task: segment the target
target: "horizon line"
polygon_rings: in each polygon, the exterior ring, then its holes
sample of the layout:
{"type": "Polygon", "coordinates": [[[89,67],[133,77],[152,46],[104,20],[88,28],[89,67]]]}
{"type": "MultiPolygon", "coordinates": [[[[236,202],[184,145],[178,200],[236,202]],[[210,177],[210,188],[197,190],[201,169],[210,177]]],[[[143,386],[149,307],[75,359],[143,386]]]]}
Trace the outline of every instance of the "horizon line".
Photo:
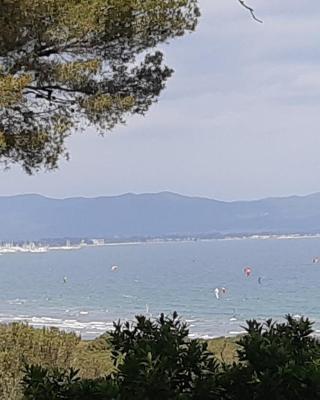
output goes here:
{"type": "Polygon", "coordinates": [[[144,196],[171,195],[179,197],[193,199],[214,201],[222,203],[254,202],[268,200],[280,199],[301,198],[305,198],[320,194],[320,192],[313,192],[301,195],[291,194],[293,195],[274,196],[258,197],[260,198],[248,199],[223,200],[212,197],[198,195],[194,195],[184,194],[168,190],[162,190],[164,191],[152,192],[128,192],[117,194],[108,195],[86,196],[77,195],[73,196],[59,197],[52,196],[39,193],[29,192],[31,193],[21,193],[9,195],[0,195],[0,199],[6,198],[35,196],[45,198],[49,200],[71,200],[82,199],[89,200],[109,198],[119,198],[127,196],[144,196]]]}

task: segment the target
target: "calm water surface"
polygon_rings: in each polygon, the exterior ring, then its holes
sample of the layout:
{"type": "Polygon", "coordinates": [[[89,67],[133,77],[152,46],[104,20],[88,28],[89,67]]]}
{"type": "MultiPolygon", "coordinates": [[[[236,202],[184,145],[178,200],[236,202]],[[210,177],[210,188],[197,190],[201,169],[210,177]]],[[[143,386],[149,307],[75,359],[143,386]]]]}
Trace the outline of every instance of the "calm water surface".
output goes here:
{"type": "Polygon", "coordinates": [[[115,245],[85,248],[72,251],[55,251],[44,253],[5,254],[0,257],[0,322],[23,320],[37,326],[54,326],[67,330],[73,330],[88,338],[96,337],[112,327],[112,321],[119,319],[132,319],[134,315],[147,312],[155,317],[161,312],[170,313],[175,310],[189,322],[192,335],[208,337],[240,333],[245,320],[251,318],[265,319],[271,317],[278,319],[288,313],[308,316],[315,321],[315,328],[320,334],[320,264],[312,264],[312,257],[320,255],[320,239],[281,239],[258,240],[247,239],[243,240],[233,240],[138,244],[134,245],[115,245]],[[228,291],[218,300],[213,293],[215,287],[225,287],[228,291]],[[244,277],[243,268],[247,265],[252,266],[252,275],[248,278],[244,277]],[[112,272],[110,267],[115,264],[119,266],[118,272],[112,272]],[[260,276],[261,284],[257,283],[260,276]],[[67,282],[62,281],[67,277],[67,282]]]}

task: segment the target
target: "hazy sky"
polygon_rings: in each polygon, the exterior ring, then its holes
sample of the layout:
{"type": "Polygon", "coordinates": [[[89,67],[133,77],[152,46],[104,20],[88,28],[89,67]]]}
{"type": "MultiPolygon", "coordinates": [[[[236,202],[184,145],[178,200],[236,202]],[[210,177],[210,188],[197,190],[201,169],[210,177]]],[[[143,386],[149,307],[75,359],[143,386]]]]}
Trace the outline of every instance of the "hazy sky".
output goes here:
{"type": "Polygon", "coordinates": [[[225,200],[244,199],[307,193],[320,191],[320,29],[320,1],[308,0],[248,0],[264,23],[255,23],[236,0],[201,0],[202,16],[197,32],[171,43],[166,50],[166,63],[176,70],[158,104],[153,107],[145,118],[131,118],[127,125],[102,138],[91,131],[84,134],[74,134],[67,145],[72,156],[70,162],[62,162],[58,171],[49,173],[40,173],[32,177],[26,176],[18,167],[6,172],[1,172],[0,195],[33,192],[57,197],[109,195],[127,192],[156,192],[166,190],[192,195],[201,195],[225,200]]]}

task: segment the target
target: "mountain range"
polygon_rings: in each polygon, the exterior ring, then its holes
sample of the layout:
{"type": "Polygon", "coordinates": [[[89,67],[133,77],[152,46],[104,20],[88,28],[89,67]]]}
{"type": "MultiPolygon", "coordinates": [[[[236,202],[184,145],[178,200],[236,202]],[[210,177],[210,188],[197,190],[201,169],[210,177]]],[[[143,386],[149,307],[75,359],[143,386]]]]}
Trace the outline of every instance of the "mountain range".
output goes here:
{"type": "Polygon", "coordinates": [[[259,200],[226,202],[205,198],[184,196],[169,192],[162,192],[153,194],[127,194],[109,197],[54,199],[32,194],[0,197],[0,240],[35,240],[59,238],[115,238],[213,235],[275,233],[320,233],[320,193],[304,196],[295,196],[280,198],[268,198],[259,200]]]}

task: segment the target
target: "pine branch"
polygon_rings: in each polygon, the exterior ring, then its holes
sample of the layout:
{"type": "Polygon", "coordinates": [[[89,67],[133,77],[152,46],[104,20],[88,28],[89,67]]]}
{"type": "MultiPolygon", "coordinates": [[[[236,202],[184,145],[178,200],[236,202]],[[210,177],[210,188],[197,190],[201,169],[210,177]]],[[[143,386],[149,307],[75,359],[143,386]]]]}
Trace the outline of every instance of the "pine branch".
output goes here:
{"type": "Polygon", "coordinates": [[[254,20],[260,23],[263,23],[263,21],[257,18],[255,14],[254,9],[246,4],[244,0],[238,0],[241,5],[246,9],[249,10],[249,11],[251,15],[254,20]]]}

